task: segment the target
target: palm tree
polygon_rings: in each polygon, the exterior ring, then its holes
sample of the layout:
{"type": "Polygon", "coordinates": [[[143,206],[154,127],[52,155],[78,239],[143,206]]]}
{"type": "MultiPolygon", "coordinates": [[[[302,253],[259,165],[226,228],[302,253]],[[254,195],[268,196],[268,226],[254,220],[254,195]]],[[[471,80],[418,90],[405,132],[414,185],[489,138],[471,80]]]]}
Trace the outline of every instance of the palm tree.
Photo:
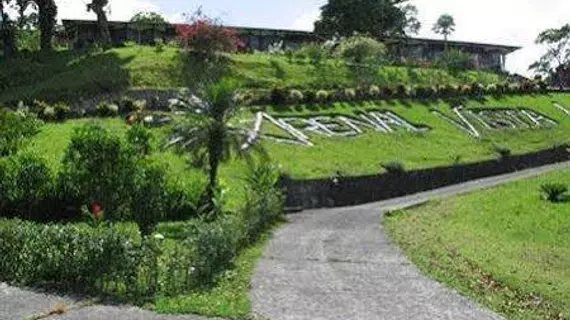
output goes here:
{"type": "Polygon", "coordinates": [[[104,48],[108,48],[111,44],[111,37],[109,29],[108,21],[105,9],[109,2],[108,0],[92,0],[92,2],[87,5],[87,11],[93,11],[97,15],[97,19],[100,33],[100,41],[104,48]]]}
{"type": "Polygon", "coordinates": [[[439,17],[439,18],[436,24],[434,25],[433,30],[436,34],[440,34],[444,36],[445,44],[447,50],[447,43],[449,35],[451,35],[455,30],[455,24],[453,16],[452,16],[448,14],[444,14],[439,17]]]}
{"type": "Polygon", "coordinates": [[[198,165],[207,168],[209,174],[208,197],[209,204],[213,204],[214,196],[216,194],[218,170],[221,163],[228,161],[233,155],[249,161],[251,157],[250,150],[256,151],[264,157],[265,153],[260,145],[255,143],[258,137],[256,133],[233,127],[229,123],[236,115],[240,109],[236,99],[237,83],[233,80],[223,79],[218,83],[207,87],[202,93],[203,100],[186,92],[171,106],[186,108],[186,122],[174,129],[174,133],[167,143],[167,147],[176,145],[182,150],[189,152],[198,165]]]}

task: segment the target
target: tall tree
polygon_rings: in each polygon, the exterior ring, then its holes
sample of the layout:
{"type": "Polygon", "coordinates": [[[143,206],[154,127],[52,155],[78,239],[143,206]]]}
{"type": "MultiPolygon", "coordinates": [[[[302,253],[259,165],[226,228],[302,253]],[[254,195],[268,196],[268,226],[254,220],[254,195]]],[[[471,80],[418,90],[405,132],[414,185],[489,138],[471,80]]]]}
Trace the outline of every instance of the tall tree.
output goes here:
{"type": "Polygon", "coordinates": [[[141,32],[145,30],[152,29],[153,31],[153,37],[157,37],[156,36],[155,32],[164,32],[168,24],[165,18],[159,14],[155,12],[139,12],[132,17],[130,21],[137,31],[138,33],[138,39],[139,45],[141,42],[141,32]]]}
{"type": "Polygon", "coordinates": [[[15,52],[16,48],[14,33],[14,28],[13,24],[8,15],[5,11],[5,9],[9,4],[12,0],[0,0],[0,42],[4,57],[7,58],[11,57],[14,52],[15,52]]]}
{"type": "Polygon", "coordinates": [[[540,33],[536,40],[537,44],[547,45],[547,52],[536,62],[528,68],[540,74],[550,75],[560,86],[566,86],[570,85],[570,79],[566,79],[569,72],[570,74],[570,24],[567,24],[558,29],[548,29],[540,33]]]}
{"type": "Polygon", "coordinates": [[[408,0],[329,0],[329,2],[321,8],[321,17],[315,24],[315,32],[323,34],[338,34],[342,36],[349,36],[354,34],[355,32],[372,36],[377,38],[396,37],[403,37],[410,33],[417,33],[420,27],[420,25],[416,17],[418,11],[413,5],[407,4],[408,0]]]}
{"type": "Polygon", "coordinates": [[[109,28],[107,16],[106,9],[105,9],[109,2],[108,0],[92,0],[92,2],[87,5],[87,11],[93,11],[97,15],[97,19],[100,35],[100,42],[104,48],[109,48],[112,42],[110,33],[109,28]]]}
{"type": "Polygon", "coordinates": [[[452,16],[448,14],[444,14],[440,16],[438,20],[434,25],[432,30],[437,34],[440,34],[444,36],[446,50],[447,50],[447,46],[448,38],[455,30],[455,26],[456,26],[453,16],[452,16]]]}
{"type": "Polygon", "coordinates": [[[43,51],[52,50],[52,40],[55,30],[56,19],[58,11],[57,6],[54,0],[34,0],[38,8],[38,13],[40,32],[40,46],[43,51]]]}

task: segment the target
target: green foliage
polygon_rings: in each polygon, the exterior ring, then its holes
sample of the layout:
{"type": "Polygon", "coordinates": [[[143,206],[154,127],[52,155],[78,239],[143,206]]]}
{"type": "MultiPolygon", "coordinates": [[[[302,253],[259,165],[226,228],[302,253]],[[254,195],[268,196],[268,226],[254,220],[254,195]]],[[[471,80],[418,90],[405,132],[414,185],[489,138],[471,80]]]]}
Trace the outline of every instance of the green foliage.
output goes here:
{"type": "Polygon", "coordinates": [[[289,93],[288,97],[288,101],[295,103],[300,103],[304,100],[304,96],[302,92],[298,90],[290,90],[289,93]]]}
{"type": "Polygon", "coordinates": [[[402,174],[406,172],[404,164],[401,162],[392,161],[394,162],[389,162],[385,164],[381,164],[381,167],[389,174],[402,174]]]}
{"type": "Polygon", "coordinates": [[[153,295],[152,289],[156,287],[156,279],[149,279],[146,263],[155,259],[157,252],[146,240],[138,244],[124,235],[109,227],[92,228],[85,225],[43,225],[17,220],[0,220],[0,254],[3,258],[0,262],[0,280],[23,286],[42,286],[82,293],[99,294],[123,294],[135,299],[139,297],[153,295]]]}
{"type": "Polygon", "coordinates": [[[101,203],[108,217],[113,220],[126,218],[136,171],[136,162],[135,155],[123,142],[119,137],[110,133],[100,126],[93,123],[76,129],[63,160],[63,167],[59,177],[62,191],[67,195],[79,200],[81,204],[101,203]]]}
{"type": "Polygon", "coordinates": [[[318,90],[316,94],[316,99],[317,101],[323,103],[321,102],[326,102],[328,101],[330,96],[328,91],[324,90],[318,90]]]}
{"type": "Polygon", "coordinates": [[[443,35],[446,41],[450,34],[451,35],[455,30],[455,23],[454,19],[451,15],[447,14],[442,14],[444,15],[441,15],[436,23],[433,27],[433,31],[437,34],[439,34],[443,35]]]}
{"type": "Polygon", "coordinates": [[[0,157],[7,156],[14,154],[24,145],[27,140],[37,134],[41,126],[41,122],[34,116],[26,112],[13,112],[0,107],[0,157]]]}
{"type": "Polygon", "coordinates": [[[276,104],[276,105],[284,103],[287,99],[287,93],[286,89],[279,87],[274,87],[271,89],[270,96],[270,100],[272,104],[276,104]]]}
{"type": "Polygon", "coordinates": [[[540,185],[540,189],[545,199],[551,202],[555,203],[565,201],[568,199],[568,186],[565,184],[555,183],[557,184],[551,183],[540,185]]]}
{"type": "Polygon", "coordinates": [[[368,34],[375,37],[395,37],[404,36],[408,33],[417,33],[420,27],[417,17],[417,9],[405,0],[401,1],[381,1],[367,0],[356,3],[348,0],[330,0],[321,9],[321,18],[315,24],[315,32],[319,34],[338,34],[342,36],[350,36],[355,33],[368,34]]]}
{"type": "Polygon", "coordinates": [[[149,156],[153,151],[153,136],[151,131],[142,125],[136,124],[131,127],[127,133],[127,141],[138,157],[143,158],[149,156]]]}
{"type": "Polygon", "coordinates": [[[456,73],[470,69],[473,69],[473,67],[470,55],[461,51],[461,50],[452,49],[444,52],[441,56],[436,59],[435,65],[442,69],[446,69],[453,73],[456,73]]]}
{"type": "Polygon", "coordinates": [[[168,185],[166,172],[165,168],[151,164],[143,163],[138,168],[134,182],[134,189],[132,194],[131,207],[131,211],[134,219],[137,223],[143,235],[149,235],[153,232],[156,225],[163,220],[169,210],[168,185]]]}
{"type": "Polygon", "coordinates": [[[146,101],[144,100],[135,100],[128,97],[123,97],[120,102],[119,104],[120,108],[119,109],[121,113],[125,113],[127,114],[136,112],[140,112],[144,110],[146,106],[146,101]]]}
{"type": "Polygon", "coordinates": [[[96,112],[98,116],[103,117],[113,117],[118,116],[119,112],[119,107],[115,104],[108,102],[104,101],[99,103],[96,107],[96,112]]]}
{"type": "Polygon", "coordinates": [[[53,194],[54,179],[52,173],[45,160],[37,155],[29,154],[23,154],[12,159],[11,170],[13,170],[10,175],[13,180],[13,190],[7,193],[12,196],[11,202],[14,207],[10,210],[13,215],[27,219],[32,219],[37,217],[38,206],[40,202],[53,194]]]}
{"type": "Polygon", "coordinates": [[[353,36],[342,41],[338,49],[338,55],[346,61],[350,63],[363,64],[361,63],[377,64],[385,59],[386,51],[386,47],[381,43],[371,38],[360,36],[353,36]]]}

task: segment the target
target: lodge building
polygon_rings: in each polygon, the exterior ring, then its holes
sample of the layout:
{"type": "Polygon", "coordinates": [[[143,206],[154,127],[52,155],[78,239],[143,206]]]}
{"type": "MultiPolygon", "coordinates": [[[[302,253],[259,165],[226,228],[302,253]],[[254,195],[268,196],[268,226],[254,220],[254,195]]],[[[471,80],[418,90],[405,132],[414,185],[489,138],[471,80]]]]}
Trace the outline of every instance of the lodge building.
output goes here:
{"type": "MultiPolygon", "coordinates": [[[[316,34],[312,32],[276,29],[243,27],[227,26],[236,31],[237,35],[248,50],[266,51],[271,45],[283,42],[283,48],[296,48],[306,43],[323,42],[330,38],[325,35],[316,34]]],[[[505,72],[505,63],[507,55],[519,49],[521,47],[456,41],[447,41],[447,47],[460,50],[471,55],[473,68],[505,72]]],[[[133,23],[125,22],[109,22],[110,31],[113,44],[119,46],[128,41],[135,41],[151,45],[157,37],[167,41],[175,39],[176,35],[176,25],[167,25],[166,27],[152,26],[143,30],[138,29],[133,23]]],[[[432,61],[444,52],[446,43],[442,40],[415,38],[408,38],[400,41],[383,41],[389,46],[398,45],[401,59],[427,62],[432,61]]],[[[94,42],[98,36],[98,26],[96,21],[86,20],[63,20],[66,39],[77,47],[81,47],[94,42]]]]}

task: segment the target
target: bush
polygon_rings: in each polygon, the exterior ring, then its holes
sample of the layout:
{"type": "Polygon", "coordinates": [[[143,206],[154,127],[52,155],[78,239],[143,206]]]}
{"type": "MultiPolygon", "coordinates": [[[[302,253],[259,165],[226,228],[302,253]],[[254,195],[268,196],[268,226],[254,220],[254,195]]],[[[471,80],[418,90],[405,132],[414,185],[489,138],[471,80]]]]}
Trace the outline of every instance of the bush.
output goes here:
{"type": "Polygon", "coordinates": [[[357,94],[355,89],[353,88],[348,88],[344,90],[344,95],[343,93],[344,99],[345,99],[349,101],[355,100],[357,98],[357,94]]]}
{"type": "Polygon", "coordinates": [[[413,93],[411,87],[403,84],[399,84],[396,88],[396,92],[397,96],[403,98],[407,98],[411,97],[413,93]]]}
{"type": "Polygon", "coordinates": [[[368,91],[368,93],[369,97],[373,98],[377,98],[381,95],[381,91],[379,87],[374,85],[371,85],[368,91]]]}
{"type": "Polygon", "coordinates": [[[153,151],[152,145],[153,140],[153,136],[151,131],[142,125],[137,124],[132,126],[127,133],[127,141],[135,152],[137,156],[143,158],[149,156],[153,151]]]}
{"type": "Polygon", "coordinates": [[[544,198],[549,201],[554,203],[566,201],[568,197],[567,193],[569,189],[567,185],[563,184],[543,184],[540,189],[543,194],[544,198]]]}
{"type": "Polygon", "coordinates": [[[119,112],[119,107],[115,104],[107,102],[100,102],[96,107],[96,112],[99,117],[113,117],[118,116],[119,112]]]}
{"type": "Polygon", "coordinates": [[[14,112],[0,108],[0,157],[9,156],[16,153],[24,144],[27,140],[38,133],[42,124],[34,115],[24,112],[14,112]]]}
{"type": "Polygon", "coordinates": [[[329,101],[329,93],[325,90],[318,90],[316,94],[316,100],[319,102],[325,102],[329,101]]]}
{"type": "Polygon", "coordinates": [[[382,95],[387,98],[394,98],[396,95],[396,90],[394,88],[390,87],[384,87],[382,90],[382,95]]]}
{"type": "Polygon", "coordinates": [[[314,90],[308,89],[309,90],[305,90],[304,93],[305,101],[308,103],[312,103],[316,101],[316,93],[314,90]]]}
{"type": "Polygon", "coordinates": [[[287,99],[288,95],[286,90],[280,87],[273,87],[270,93],[270,99],[272,104],[276,104],[277,105],[285,103],[287,99]]]}
{"type": "Polygon", "coordinates": [[[300,48],[297,52],[301,55],[305,57],[308,57],[312,64],[317,65],[321,64],[322,61],[328,57],[329,53],[327,50],[320,45],[316,44],[308,44],[300,48]]]}
{"type": "Polygon", "coordinates": [[[402,174],[406,171],[403,163],[399,162],[388,162],[390,163],[383,164],[381,165],[384,170],[389,174],[402,174]]]}
{"type": "Polygon", "coordinates": [[[132,195],[131,210],[133,216],[138,225],[140,230],[143,235],[149,235],[154,231],[155,227],[166,215],[167,210],[169,209],[167,189],[167,177],[166,170],[162,167],[148,163],[140,166],[137,171],[134,183],[134,190],[132,195]]]}
{"type": "Polygon", "coordinates": [[[102,204],[107,216],[113,220],[126,218],[134,183],[135,171],[137,166],[135,155],[122,141],[119,137],[111,134],[106,129],[94,124],[89,124],[77,129],[71,137],[71,141],[63,160],[63,166],[59,179],[60,188],[63,193],[76,199],[82,205],[88,205],[94,202],[98,202],[102,204]]]}
{"type": "Polygon", "coordinates": [[[219,24],[213,19],[199,13],[192,18],[191,24],[180,24],[176,26],[176,31],[180,44],[187,50],[198,53],[205,56],[211,56],[218,52],[233,52],[237,50],[238,44],[238,39],[235,30],[226,28],[219,24]]]}
{"type": "Polygon", "coordinates": [[[24,154],[10,159],[11,163],[7,171],[12,170],[12,172],[7,172],[13,181],[12,183],[13,190],[8,190],[7,194],[12,197],[7,200],[12,204],[8,211],[12,211],[10,215],[26,219],[38,219],[39,211],[46,208],[40,208],[41,202],[53,194],[53,188],[54,182],[51,170],[49,168],[45,159],[32,154],[24,154]]]}
{"type": "Polygon", "coordinates": [[[467,53],[465,53],[460,50],[451,49],[444,52],[441,56],[436,59],[435,65],[442,69],[446,69],[450,71],[455,73],[469,69],[473,69],[473,65],[471,60],[471,56],[467,53]]]}
{"type": "Polygon", "coordinates": [[[134,100],[128,97],[123,97],[119,103],[120,107],[120,112],[123,113],[129,114],[131,113],[140,112],[144,110],[146,106],[146,101],[144,100],[134,100]]]}
{"type": "Polygon", "coordinates": [[[377,63],[383,60],[386,54],[386,47],[381,43],[371,38],[360,36],[353,36],[342,41],[338,48],[338,55],[348,62],[360,64],[363,63],[377,63]]]}
{"type": "MultiPolygon", "coordinates": [[[[157,279],[149,277],[150,273],[141,271],[148,270],[150,261],[156,261],[157,251],[147,240],[138,245],[131,239],[109,227],[92,228],[86,225],[42,225],[16,220],[0,220],[0,280],[13,284],[27,286],[41,286],[82,293],[109,293],[125,290],[130,297],[150,296],[155,293],[151,291],[156,287],[157,279]],[[111,282],[115,286],[108,286],[111,282]]],[[[149,268],[156,269],[156,265],[149,268]]]]}
{"type": "Polygon", "coordinates": [[[55,111],[55,116],[56,120],[61,121],[65,120],[69,115],[71,111],[70,107],[66,103],[60,102],[55,104],[54,103],[53,107],[55,111]]]}
{"type": "Polygon", "coordinates": [[[288,100],[289,101],[295,103],[300,103],[304,100],[304,96],[302,92],[294,89],[289,91],[288,100]]]}

